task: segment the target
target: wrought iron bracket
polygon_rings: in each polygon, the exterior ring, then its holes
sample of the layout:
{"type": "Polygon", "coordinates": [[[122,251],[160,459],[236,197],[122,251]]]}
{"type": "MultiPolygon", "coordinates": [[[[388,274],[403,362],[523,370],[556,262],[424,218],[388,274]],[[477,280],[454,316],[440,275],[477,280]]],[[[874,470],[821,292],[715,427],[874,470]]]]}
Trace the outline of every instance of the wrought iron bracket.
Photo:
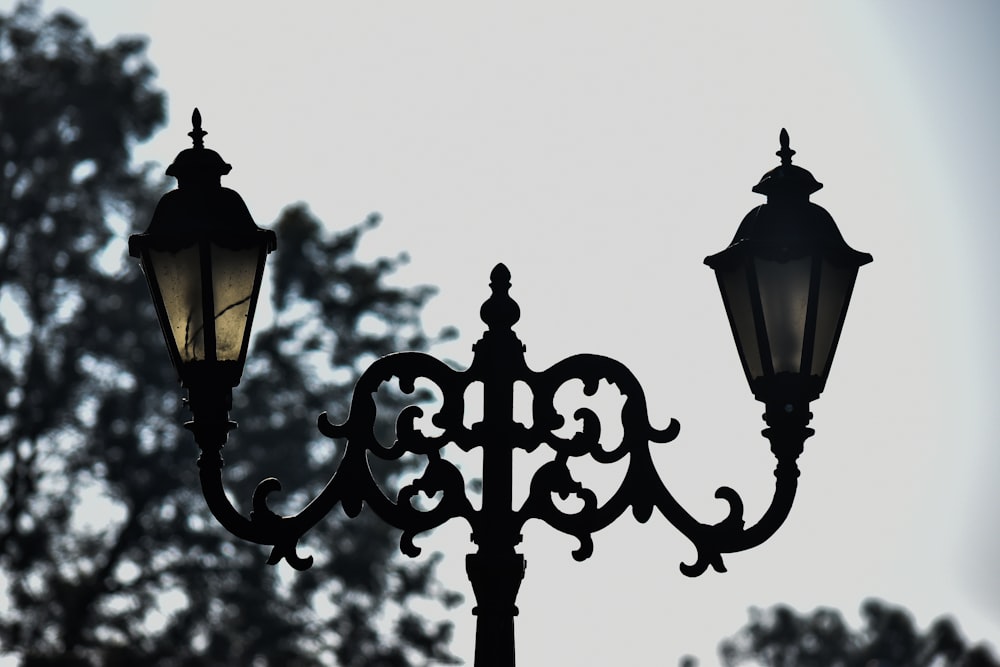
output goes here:
{"type": "Polygon", "coordinates": [[[621,363],[604,356],[585,354],[570,356],[542,372],[531,371],[524,362],[524,348],[511,329],[519,318],[519,307],[509,295],[510,274],[502,263],[491,274],[492,294],[480,311],[488,329],[474,348],[473,364],[462,372],[429,355],[412,351],[392,354],[375,361],[360,378],[355,389],[348,419],[342,424],[331,423],[324,412],[317,427],[327,437],[347,440],[343,460],[324,490],[298,514],[280,517],[267,507],[267,496],[282,487],[274,477],[263,480],[254,492],[250,517],[245,519],[229,502],[223,489],[221,448],[235,423],[228,420],[229,397],[218,399],[220,391],[193,393],[189,401],[196,418],[187,424],[204,451],[199,462],[203,489],[211,511],[227,529],[243,539],[275,547],[267,562],[276,563],[284,557],[294,568],[307,569],[313,560],[296,555],[297,541],[340,502],[348,516],[356,516],[366,502],[385,522],[402,530],[401,551],[411,557],[421,553],[413,538],[459,516],[470,524],[476,544],[498,540],[506,545],[518,544],[524,522],[537,518],[580,541],[572,557],[582,561],[593,553],[593,534],[615,520],[629,508],[640,523],[648,520],[654,508],[691,540],[699,553],[695,564],[680,566],[685,575],[698,576],[709,567],[725,572],[722,555],[751,548],[770,538],[789,514],[799,475],[796,460],[810,435],[808,405],[768,405],[764,432],[778,461],[773,502],[757,524],[745,528],[743,501],[733,489],[721,486],[714,495],[730,504],[727,517],[716,524],[702,524],[681,507],[656,474],[648,443],[667,443],[677,438],[680,426],[674,418],[661,430],[650,425],[645,395],[634,375],[621,363]],[[583,422],[583,429],[571,437],[555,435],[566,420],[555,408],[555,392],[572,380],[582,381],[585,393],[593,396],[602,381],[615,386],[625,398],[621,415],[623,440],[609,450],[601,443],[601,419],[589,408],[580,408],[572,417],[583,422]],[[374,395],[382,384],[396,378],[403,392],[412,393],[419,378],[435,384],[444,400],[430,421],[442,432],[429,437],[414,425],[425,411],[415,404],[401,410],[396,423],[396,441],[389,447],[382,446],[373,435],[377,409],[374,395]],[[588,456],[601,463],[613,463],[628,457],[627,470],[618,491],[601,503],[594,492],[573,477],[568,464],[570,458],[588,456]],[[371,475],[369,455],[392,461],[407,453],[427,456],[424,472],[390,499],[371,475]],[[555,456],[534,473],[526,501],[518,508],[511,507],[509,471],[511,452],[516,448],[532,451],[545,444],[555,456]],[[473,510],[461,471],[440,454],[449,443],[465,449],[484,448],[483,509],[473,510]],[[484,420],[467,428],[464,424],[466,390],[475,382],[484,385],[484,420]],[[532,424],[526,427],[513,419],[513,383],[523,382],[532,393],[532,424]],[[441,501],[430,510],[419,510],[412,501],[419,493],[429,497],[441,493],[441,501]],[[578,498],[583,506],[570,514],[557,506],[553,496],[578,498]],[[493,470],[494,461],[505,470],[493,470]]]}
{"type": "Polygon", "coordinates": [[[299,557],[296,544],[339,503],[352,518],[367,504],[382,520],[402,531],[400,550],[411,558],[421,553],[413,538],[458,517],[468,521],[478,551],[468,556],[467,567],[477,601],[477,664],[513,664],[513,622],[515,597],[524,571],[524,557],[515,552],[525,522],[536,518],[579,541],[571,556],[582,561],[594,552],[593,535],[630,509],[637,520],[645,523],[656,509],[695,545],[696,561],[679,567],[686,576],[698,576],[707,570],[726,571],[722,555],[751,548],[767,540],[785,520],[793,503],[799,471],[795,462],[810,434],[808,405],[767,405],[764,434],[777,458],[775,491],[771,504],[756,524],[746,527],[742,498],[730,487],[720,487],[714,494],[730,506],[726,518],[714,524],[700,523],[682,507],[658,477],[650,452],[650,443],[666,443],[675,440],[681,427],[674,418],[662,429],[650,425],[645,393],[632,372],[615,359],[591,354],[572,355],[541,372],[529,369],[524,359],[525,347],[511,329],[520,317],[519,306],[510,296],[510,272],[502,263],[491,272],[491,294],[480,311],[487,330],[475,345],[473,361],[467,370],[457,370],[425,353],[404,351],[377,359],[357,380],[347,420],[337,425],[321,414],[317,424],[322,435],[347,442],[339,466],[321,493],[296,515],[278,516],[267,507],[267,496],[282,487],[274,477],[263,480],[255,490],[248,519],[231,505],[223,489],[221,448],[234,424],[228,418],[228,401],[191,393],[194,421],[188,424],[204,453],[199,461],[203,491],[210,509],[222,525],[242,539],[273,546],[268,564],[285,560],[296,569],[310,568],[312,557],[299,557]],[[555,408],[555,394],[570,381],[581,381],[586,395],[594,395],[605,382],[622,393],[621,441],[609,447],[602,440],[601,419],[591,408],[579,408],[572,416],[584,425],[574,436],[557,435],[567,419],[555,408]],[[441,404],[429,420],[439,432],[430,436],[415,424],[425,413],[419,405],[406,406],[396,417],[396,440],[386,448],[375,437],[377,389],[395,378],[404,393],[414,393],[418,380],[435,385],[441,404]],[[571,473],[570,460],[585,456],[605,465],[628,459],[619,488],[603,501],[571,473]],[[392,461],[406,454],[427,457],[422,473],[391,498],[376,481],[369,466],[370,456],[392,461]],[[532,451],[544,446],[554,455],[533,473],[526,500],[515,508],[512,497],[512,462],[514,449],[532,451]],[[467,451],[482,448],[482,507],[473,508],[461,470],[441,454],[449,444],[467,451]],[[483,385],[483,420],[466,427],[466,390],[475,382],[483,385]],[[514,383],[526,384],[532,395],[530,426],[514,419],[514,383]],[[412,502],[420,494],[441,498],[431,509],[422,509],[412,502]],[[571,513],[554,500],[571,497],[579,500],[571,513]]]}

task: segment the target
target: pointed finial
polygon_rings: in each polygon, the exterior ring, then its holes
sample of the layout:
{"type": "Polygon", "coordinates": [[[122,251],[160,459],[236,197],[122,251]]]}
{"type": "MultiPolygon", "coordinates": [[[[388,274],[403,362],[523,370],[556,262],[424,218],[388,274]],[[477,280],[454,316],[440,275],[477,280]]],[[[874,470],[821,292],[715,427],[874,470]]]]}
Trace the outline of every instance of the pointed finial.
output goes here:
{"type": "Polygon", "coordinates": [[[482,305],[480,313],[482,321],[487,324],[491,331],[502,330],[508,330],[520,319],[520,310],[518,305],[509,295],[511,273],[504,264],[500,263],[495,266],[490,276],[491,297],[482,305]]]}
{"type": "Polygon", "coordinates": [[[789,148],[789,136],[786,129],[782,128],[779,135],[780,150],[775,154],[781,158],[781,164],[785,166],[790,165],[792,156],[797,152],[789,148]]]}
{"type": "Polygon", "coordinates": [[[192,114],[192,120],[193,130],[187,134],[192,138],[194,147],[197,148],[203,148],[204,146],[203,137],[208,133],[201,129],[202,121],[200,111],[196,107],[192,114]]]}
{"type": "Polygon", "coordinates": [[[506,287],[510,288],[511,273],[504,263],[498,263],[491,272],[490,277],[491,281],[490,284],[494,291],[498,289],[502,289],[506,287]]]}

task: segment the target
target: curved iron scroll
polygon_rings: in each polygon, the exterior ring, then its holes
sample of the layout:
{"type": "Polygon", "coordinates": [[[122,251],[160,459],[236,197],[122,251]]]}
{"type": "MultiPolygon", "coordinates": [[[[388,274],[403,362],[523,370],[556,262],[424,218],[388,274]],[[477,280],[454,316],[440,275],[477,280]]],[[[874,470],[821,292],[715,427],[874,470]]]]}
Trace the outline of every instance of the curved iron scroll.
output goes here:
{"type": "Polygon", "coordinates": [[[745,528],[742,500],[734,490],[722,486],[715,495],[729,504],[728,517],[715,524],[702,524],[681,507],[661,481],[653,465],[648,443],[666,443],[676,438],[680,425],[673,418],[663,430],[650,426],[645,395],[634,375],[622,364],[608,357],[586,354],[569,357],[538,373],[527,368],[523,346],[511,329],[519,318],[519,307],[509,295],[510,273],[501,263],[491,273],[492,294],[480,311],[488,329],[474,348],[473,363],[461,372],[426,354],[415,352],[396,353],[377,360],[361,375],[354,392],[348,418],[342,425],[330,422],[325,413],[319,417],[318,429],[327,437],[347,440],[343,460],[323,491],[297,515],[280,517],[267,507],[267,495],[281,487],[273,477],[260,482],[253,496],[253,512],[246,519],[231,506],[222,488],[220,450],[231,424],[227,418],[196,419],[189,425],[205,451],[200,461],[202,486],[211,511],[226,528],[246,541],[274,545],[268,563],[286,560],[297,569],[309,568],[313,558],[300,558],[295,549],[300,538],[340,502],[348,516],[356,516],[366,502],[381,519],[402,530],[401,551],[410,557],[420,553],[413,538],[458,516],[468,520],[481,551],[512,556],[525,521],[539,519],[580,541],[572,557],[582,561],[593,553],[593,533],[610,524],[630,507],[635,518],[644,523],[656,509],[695,544],[698,556],[694,564],[681,564],[682,573],[695,577],[710,567],[725,572],[722,555],[751,548],[768,539],[785,520],[794,498],[798,474],[795,461],[811,431],[807,406],[768,406],[765,433],[778,460],[775,493],[771,504],[757,524],[745,528]],[[584,428],[570,438],[555,434],[566,420],[555,408],[555,393],[570,381],[582,381],[586,395],[593,395],[604,381],[625,397],[621,413],[622,441],[608,450],[601,441],[601,419],[586,407],[573,414],[584,428]],[[396,377],[403,392],[412,393],[419,379],[435,384],[442,402],[430,422],[442,432],[430,437],[414,425],[425,413],[415,404],[403,409],[397,417],[395,443],[385,448],[375,439],[376,395],[380,385],[396,377]],[[571,474],[569,459],[588,456],[603,464],[629,459],[620,487],[604,502],[571,474]],[[390,498],[376,482],[369,467],[369,454],[385,459],[397,459],[408,452],[428,459],[422,474],[390,498]],[[483,493],[481,509],[472,508],[461,471],[441,454],[450,443],[467,450],[483,448],[483,493]],[[555,456],[533,473],[526,502],[514,509],[511,498],[513,448],[530,451],[546,445],[555,456]],[[484,420],[469,427],[464,426],[466,389],[478,381],[484,389],[484,420]],[[513,395],[515,382],[525,383],[532,394],[532,424],[526,427],[513,419],[513,395]],[[421,492],[429,497],[440,493],[440,501],[430,510],[420,510],[411,502],[421,492]],[[581,508],[573,512],[563,511],[553,497],[577,497],[581,508]]]}

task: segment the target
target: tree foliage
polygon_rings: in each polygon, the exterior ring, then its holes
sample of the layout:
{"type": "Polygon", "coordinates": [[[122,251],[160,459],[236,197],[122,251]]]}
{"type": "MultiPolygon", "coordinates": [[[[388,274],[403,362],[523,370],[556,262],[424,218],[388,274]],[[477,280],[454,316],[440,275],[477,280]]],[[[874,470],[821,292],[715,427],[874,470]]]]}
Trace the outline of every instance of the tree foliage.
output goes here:
{"type": "Polygon", "coordinates": [[[733,637],[722,642],[719,652],[726,667],[748,664],[772,667],[999,667],[1000,663],[985,645],[969,645],[959,631],[954,621],[946,617],[936,619],[926,631],[920,632],[907,610],[873,599],[864,602],[861,608],[863,627],[854,629],[847,625],[839,611],[822,607],[806,614],[801,614],[787,606],[779,605],[765,611],[751,609],[749,622],[733,637]]]}
{"type": "MultiPolygon", "coordinates": [[[[96,45],[80,20],[64,12],[44,16],[34,1],[0,17],[0,411],[0,655],[18,655],[23,665],[408,665],[453,662],[446,649],[451,625],[426,621],[411,610],[416,597],[450,605],[456,597],[433,583],[434,558],[401,562],[394,534],[367,513],[350,522],[338,512],[316,527],[304,545],[318,560],[312,570],[299,574],[265,565],[266,549],[232,538],[210,516],[198,489],[196,445],[184,429],[180,394],[140,271],[123,257],[125,236],[146,224],[163,185],[130,161],[131,148],[164,124],[164,100],[141,38],[121,38],[107,45],[96,45]]],[[[419,325],[419,312],[432,290],[392,288],[384,280],[402,258],[363,263],[354,256],[358,243],[375,218],[331,236],[303,205],[287,208],[274,226],[280,246],[271,263],[273,314],[256,335],[243,382],[234,393],[234,416],[241,422],[227,446],[227,478],[234,499],[245,500],[259,478],[274,474],[289,488],[286,511],[294,511],[327,480],[338,457],[334,442],[318,438],[314,417],[324,409],[342,417],[360,362],[391,351],[424,347],[429,341],[419,325]]],[[[388,483],[407,473],[397,465],[378,471],[388,483]]]]}

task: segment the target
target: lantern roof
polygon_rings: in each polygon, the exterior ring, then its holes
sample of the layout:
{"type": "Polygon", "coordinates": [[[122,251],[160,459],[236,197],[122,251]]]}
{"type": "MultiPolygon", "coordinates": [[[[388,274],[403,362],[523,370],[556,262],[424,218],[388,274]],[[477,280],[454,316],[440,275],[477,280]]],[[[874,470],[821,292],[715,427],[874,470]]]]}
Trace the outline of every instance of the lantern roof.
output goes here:
{"type": "Polygon", "coordinates": [[[220,178],[232,169],[216,152],[205,148],[203,138],[207,133],[203,130],[200,111],[195,107],[192,116],[193,130],[188,133],[193,142],[193,147],[180,152],[165,173],[178,179],[178,188],[165,194],[158,203],[146,232],[129,238],[129,248],[131,256],[138,257],[143,247],[174,252],[201,239],[229,249],[243,249],[263,244],[268,253],[277,247],[274,231],[258,228],[242,198],[236,191],[221,186],[220,178]]]}
{"type": "Polygon", "coordinates": [[[796,152],[789,147],[789,136],[787,130],[782,128],[779,135],[780,150],[775,153],[781,160],[781,164],[765,174],[757,185],[752,188],[753,191],[769,197],[773,195],[798,198],[807,197],[823,187],[808,170],[791,163],[791,158],[796,152]]]}
{"type": "Polygon", "coordinates": [[[202,128],[202,121],[200,111],[195,107],[192,116],[193,130],[187,134],[192,138],[193,147],[180,152],[166,171],[166,175],[175,177],[179,181],[183,180],[188,181],[213,180],[228,174],[233,167],[224,161],[216,151],[205,148],[203,138],[207,133],[202,128]]]}
{"type": "Polygon", "coordinates": [[[767,202],[752,209],[741,222],[731,243],[725,250],[706,258],[705,263],[714,268],[730,263],[743,261],[746,254],[760,255],[775,259],[785,259],[799,255],[820,252],[830,260],[840,264],[865,265],[873,260],[870,254],[855,250],[847,244],[829,212],[809,200],[809,195],[823,187],[809,171],[790,163],[795,151],[790,149],[788,133],[784,128],[779,134],[780,150],[776,153],[781,159],[781,164],[764,175],[753,191],[768,196],[767,202]]]}

